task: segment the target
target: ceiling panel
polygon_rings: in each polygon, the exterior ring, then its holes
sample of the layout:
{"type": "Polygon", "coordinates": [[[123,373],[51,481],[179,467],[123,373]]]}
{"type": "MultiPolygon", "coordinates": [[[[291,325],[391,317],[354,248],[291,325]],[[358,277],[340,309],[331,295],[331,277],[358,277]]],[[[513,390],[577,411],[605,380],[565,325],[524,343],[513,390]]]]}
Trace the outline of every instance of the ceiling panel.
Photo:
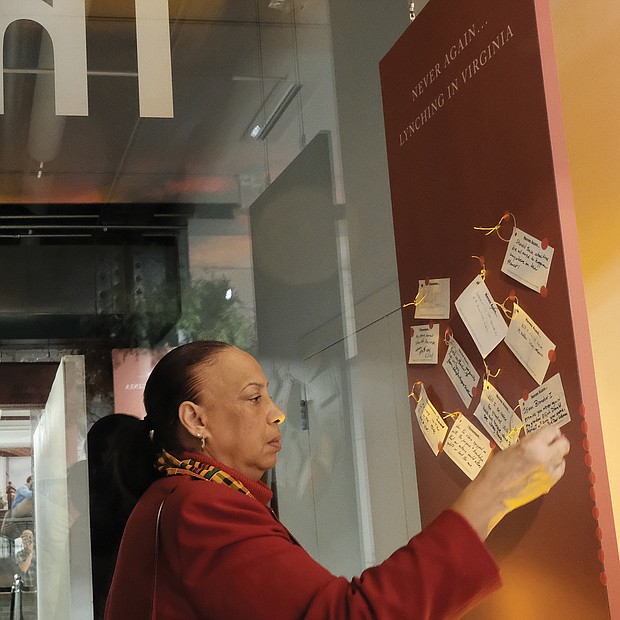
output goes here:
{"type": "Polygon", "coordinates": [[[329,72],[310,73],[302,84],[295,61],[296,36],[305,43],[304,58],[315,57],[325,63],[325,36],[317,36],[326,29],[326,0],[297,0],[294,15],[289,1],[270,9],[270,0],[170,0],[174,119],[147,119],[139,117],[134,3],[128,0],[91,0],[87,4],[88,79],[89,109],[88,117],[55,117],[53,97],[38,103],[50,118],[44,124],[33,115],[36,80],[51,80],[51,67],[40,66],[38,51],[42,29],[32,22],[16,22],[9,27],[5,39],[5,64],[10,71],[5,77],[5,114],[0,117],[0,203],[138,203],[161,202],[238,203],[244,179],[251,179],[252,191],[265,184],[299,152],[303,142],[297,127],[298,105],[291,105],[268,142],[252,139],[248,132],[257,118],[266,118],[279,102],[280,93],[291,87],[301,88],[299,96],[318,91],[312,80],[329,72]],[[26,73],[45,69],[47,74],[26,73]],[[41,152],[51,153],[44,161],[41,152]]]}

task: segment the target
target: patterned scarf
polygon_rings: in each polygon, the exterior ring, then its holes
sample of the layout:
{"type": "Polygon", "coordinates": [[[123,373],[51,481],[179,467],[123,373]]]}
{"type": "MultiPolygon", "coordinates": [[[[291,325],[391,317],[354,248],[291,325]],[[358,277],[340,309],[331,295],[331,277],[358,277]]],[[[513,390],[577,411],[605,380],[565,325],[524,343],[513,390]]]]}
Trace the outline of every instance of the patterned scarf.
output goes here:
{"type": "Polygon", "coordinates": [[[239,481],[224,471],[212,465],[208,465],[197,460],[190,458],[180,461],[163,449],[156,462],[156,469],[168,476],[178,475],[181,474],[203,479],[220,484],[224,484],[248,496],[253,497],[252,493],[239,481]]]}

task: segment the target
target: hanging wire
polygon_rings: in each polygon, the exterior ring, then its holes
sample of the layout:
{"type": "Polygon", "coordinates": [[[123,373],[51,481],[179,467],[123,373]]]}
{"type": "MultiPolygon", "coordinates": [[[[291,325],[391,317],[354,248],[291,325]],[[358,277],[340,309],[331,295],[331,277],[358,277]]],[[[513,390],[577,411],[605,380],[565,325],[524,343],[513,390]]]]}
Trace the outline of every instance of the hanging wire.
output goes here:
{"type": "MultiPolygon", "coordinates": [[[[295,72],[295,82],[299,87],[301,84],[298,44],[296,12],[295,0],[292,3],[292,17],[293,27],[292,31],[295,72]]],[[[303,112],[303,107],[301,95],[301,91],[298,91],[296,96],[297,102],[300,131],[300,149],[303,149],[306,145],[306,139],[303,112]]]]}
{"type": "MultiPolygon", "coordinates": [[[[144,119],[139,116],[135,121],[128,140],[118,165],[116,165],[114,175],[109,185],[105,202],[113,202],[113,197],[117,190],[121,177],[121,171],[125,169],[125,164],[132,151],[138,132],[139,126],[143,125],[144,119]]],[[[170,28],[170,52],[172,58],[181,38],[174,37],[181,26],[181,18],[175,19],[170,28]]],[[[181,4],[178,11],[178,15],[182,16],[188,0],[182,0],[181,4]]],[[[86,0],[85,9],[87,15],[90,15],[90,6],[93,0],[86,0]]]]}
{"type": "MultiPolygon", "coordinates": [[[[261,117],[262,127],[266,122],[266,111],[265,106],[266,102],[265,87],[265,80],[262,49],[262,36],[260,14],[260,5],[259,0],[256,0],[255,4],[256,8],[257,39],[257,43],[259,70],[261,98],[261,117]]],[[[271,182],[270,176],[269,155],[268,138],[264,138],[263,143],[265,170],[265,187],[269,186],[271,182]]]]}

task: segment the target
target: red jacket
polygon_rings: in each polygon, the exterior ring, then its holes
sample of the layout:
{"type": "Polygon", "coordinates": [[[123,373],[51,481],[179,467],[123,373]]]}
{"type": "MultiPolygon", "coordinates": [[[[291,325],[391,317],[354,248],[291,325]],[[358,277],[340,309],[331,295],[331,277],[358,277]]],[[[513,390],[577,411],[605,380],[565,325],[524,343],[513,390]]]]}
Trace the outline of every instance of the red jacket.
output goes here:
{"type": "Polygon", "coordinates": [[[500,585],[498,569],[482,541],[466,521],[455,512],[447,511],[380,565],[366,570],[352,581],[331,574],[308,555],[266,506],[272,494],[266,486],[249,480],[234,471],[227,470],[254,494],[254,499],[224,485],[180,475],[156,481],[143,496],[132,513],[125,529],[106,609],[106,620],[151,620],[151,602],[155,591],[157,618],[161,620],[291,620],[304,618],[310,620],[362,619],[403,620],[407,618],[434,620],[457,617],[500,585]],[[162,500],[168,496],[161,516],[156,588],[154,583],[156,516],[162,500]]]}

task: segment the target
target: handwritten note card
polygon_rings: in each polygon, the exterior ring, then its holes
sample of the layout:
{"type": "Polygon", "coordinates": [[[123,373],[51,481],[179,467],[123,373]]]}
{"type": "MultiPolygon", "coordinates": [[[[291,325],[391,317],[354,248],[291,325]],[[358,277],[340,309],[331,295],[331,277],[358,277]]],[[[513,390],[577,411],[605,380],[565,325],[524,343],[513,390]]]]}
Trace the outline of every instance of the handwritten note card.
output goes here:
{"type": "Polygon", "coordinates": [[[474,388],[479,384],[480,376],[471,362],[453,336],[449,342],[446,354],[443,361],[442,365],[464,403],[468,408],[471,403],[473,396],[474,388]]]}
{"type": "Polygon", "coordinates": [[[528,398],[520,400],[521,410],[525,432],[529,433],[544,425],[554,425],[560,427],[566,424],[571,420],[560,375],[556,374],[538,388],[529,394],[528,398]]]}
{"type": "Polygon", "coordinates": [[[492,384],[485,380],[481,396],[480,402],[473,415],[479,419],[484,427],[501,449],[506,449],[518,441],[519,432],[522,426],[521,421],[499,392],[492,384]]]}
{"type": "Polygon", "coordinates": [[[444,445],[443,450],[470,479],[474,480],[488,459],[492,451],[489,439],[480,431],[463,415],[459,415],[452,427],[444,445]]]}
{"type": "Polygon", "coordinates": [[[436,456],[442,448],[445,437],[448,430],[447,426],[436,409],[430,401],[423,385],[420,392],[420,399],[415,409],[416,417],[422,433],[436,456]]]}
{"type": "Polygon", "coordinates": [[[539,385],[543,382],[550,362],[555,354],[556,346],[542,331],[526,312],[515,303],[511,320],[505,340],[506,344],[539,385]]]}
{"type": "Polygon", "coordinates": [[[450,315],[450,278],[441,278],[439,279],[419,280],[419,286],[417,298],[421,300],[416,307],[415,314],[415,319],[448,319],[450,315]]]}
{"type": "Polygon", "coordinates": [[[412,332],[409,359],[409,364],[438,364],[439,324],[436,324],[431,327],[428,325],[419,325],[411,328],[412,332]]]}
{"type": "Polygon", "coordinates": [[[541,241],[514,227],[502,267],[501,271],[528,287],[538,292],[546,289],[554,249],[547,244],[546,240],[541,241]]]}
{"type": "Polygon", "coordinates": [[[455,306],[484,359],[505,337],[508,328],[489,290],[481,276],[479,274],[461,294],[455,302],[455,306]]]}

